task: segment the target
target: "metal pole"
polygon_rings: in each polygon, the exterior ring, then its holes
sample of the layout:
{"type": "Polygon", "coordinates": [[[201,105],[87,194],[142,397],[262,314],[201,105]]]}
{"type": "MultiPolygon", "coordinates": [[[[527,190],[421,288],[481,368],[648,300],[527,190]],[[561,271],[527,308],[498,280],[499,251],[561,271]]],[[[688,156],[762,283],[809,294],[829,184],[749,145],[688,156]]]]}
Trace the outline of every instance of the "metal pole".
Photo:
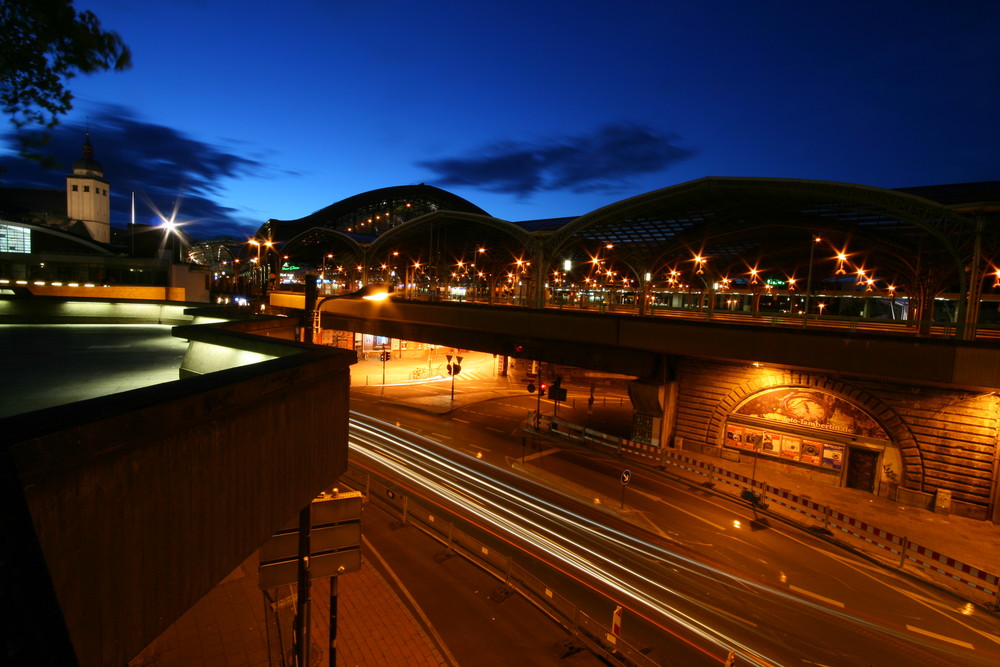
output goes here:
{"type": "Polygon", "coordinates": [[[297,612],[295,621],[296,631],[296,658],[298,667],[309,667],[309,633],[310,623],[309,619],[310,583],[308,568],[308,557],[310,550],[310,516],[311,502],[300,511],[299,518],[299,548],[298,571],[297,612]]]}
{"type": "Polygon", "coordinates": [[[330,606],[329,639],[329,667],[336,667],[336,651],[337,629],[338,603],[338,576],[334,575],[329,577],[330,593],[330,598],[329,602],[330,606]]]}
{"type": "Polygon", "coordinates": [[[808,318],[809,310],[809,305],[812,287],[813,265],[816,242],[818,242],[816,235],[811,235],[810,253],[807,280],[805,300],[804,311],[804,322],[808,318]]]}
{"type": "Polygon", "coordinates": [[[540,430],[540,414],[541,392],[541,382],[539,382],[539,387],[537,396],[536,419],[536,423],[535,425],[536,431],[540,430]]]}

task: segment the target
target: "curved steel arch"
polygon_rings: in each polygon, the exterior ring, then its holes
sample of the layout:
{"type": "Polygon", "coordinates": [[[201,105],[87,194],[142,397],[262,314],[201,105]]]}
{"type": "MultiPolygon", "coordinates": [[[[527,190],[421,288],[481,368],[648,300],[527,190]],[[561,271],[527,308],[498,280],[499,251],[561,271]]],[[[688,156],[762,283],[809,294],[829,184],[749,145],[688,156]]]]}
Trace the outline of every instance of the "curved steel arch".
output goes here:
{"type": "Polygon", "coordinates": [[[367,244],[360,243],[351,235],[332,228],[320,226],[314,226],[302,231],[286,241],[282,246],[283,250],[290,248],[294,248],[296,244],[310,234],[317,233],[333,238],[338,242],[347,245],[348,249],[356,253],[360,258],[363,254],[363,249],[367,244]]]}
{"type": "MultiPolygon", "coordinates": [[[[953,275],[960,294],[966,294],[969,288],[965,267],[969,258],[963,258],[953,239],[967,237],[975,228],[974,222],[942,205],[912,194],[868,186],[834,182],[797,179],[709,177],[654,191],[616,202],[581,216],[553,233],[546,242],[546,254],[550,256],[568,247],[575,238],[586,237],[587,230],[617,237],[622,246],[621,254],[632,258],[633,264],[650,266],[662,257],[671,239],[695,243],[704,231],[730,226],[728,233],[735,234],[734,222],[753,217],[761,228],[769,227],[766,217],[770,214],[785,218],[799,216],[809,219],[811,229],[838,228],[848,223],[865,232],[871,242],[884,235],[887,252],[893,245],[887,236],[909,228],[920,231],[933,247],[943,273],[953,275]]],[[[963,299],[960,303],[960,322],[968,305],[963,299]]],[[[899,248],[897,244],[893,251],[898,256],[899,248]]]]}
{"type": "Polygon", "coordinates": [[[419,217],[418,211],[458,210],[487,215],[485,211],[459,196],[445,190],[424,184],[385,187],[357,194],[336,202],[303,217],[293,220],[270,219],[261,226],[255,237],[270,238],[276,242],[286,242],[286,235],[300,236],[299,229],[319,227],[338,229],[337,225],[344,225],[350,233],[357,222],[361,220],[361,226],[366,226],[365,216],[371,216],[373,212],[380,211],[386,214],[382,222],[371,226],[364,232],[373,232],[374,237],[419,217]],[[378,225],[387,225],[388,229],[378,230],[378,225]],[[418,205],[414,208],[410,207],[411,202],[418,205]],[[353,216],[353,222],[346,221],[353,216]]]}
{"type": "MultiPolygon", "coordinates": [[[[607,221],[620,221],[628,217],[629,213],[652,207],[662,210],[670,210],[670,205],[675,202],[682,204],[674,210],[682,213],[689,202],[701,204],[710,212],[742,206],[754,207],[754,202],[762,199],[758,194],[774,191],[779,195],[793,195],[797,202],[813,202],[815,206],[831,209],[831,205],[847,202],[878,208],[883,216],[895,218],[921,228],[938,238],[950,247],[946,234],[955,228],[972,228],[972,221],[935,202],[910,194],[874,187],[835,182],[793,179],[725,177],[707,177],[646,193],[616,202],[581,216],[553,233],[547,241],[547,250],[557,250],[580,231],[607,221]],[[754,197],[738,196],[748,191],[755,193],[754,197]]],[[[787,209],[790,197],[786,197],[784,205],[779,207],[787,209]]],[[[847,209],[857,214],[857,209],[847,209]]]]}
{"type": "Polygon", "coordinates": [[[511,222],[484,214],[456,211],[438,210],[413,219],[382,234],[367,246],[371,254],[376,254],[392,243],[405,242],[405,235],[413,236],[420,235],[426,227],[432,227],[440,222],[450,223],[462,221],[484,226],[508,235],[517,243],[526,246],[530,254],[537,250],[538,240],[520,227],[511,222]]]}

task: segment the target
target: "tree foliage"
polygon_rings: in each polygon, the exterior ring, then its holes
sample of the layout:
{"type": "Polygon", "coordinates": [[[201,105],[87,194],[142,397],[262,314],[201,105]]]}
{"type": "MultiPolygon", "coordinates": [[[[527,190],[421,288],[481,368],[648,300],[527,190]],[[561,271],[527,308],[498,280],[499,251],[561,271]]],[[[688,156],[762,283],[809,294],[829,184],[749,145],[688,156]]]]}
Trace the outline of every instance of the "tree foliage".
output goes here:
{"type": "MultiPolygon", "coordinates": [[[[109,70],[122,71],[131,67],[131,52],[117,33],[102,30],[98,18],[90,11],[76,12],[72,0],[0,0],[0,102],[5,113],[19,131],[28,128],[43,129],[40,135],[46,141],[48,133],[72,107],[73,96],[66,83],[79,73],[88,74],[109,70]]],[[[22,145],[30,139],[22,135],[22,145]]]]}

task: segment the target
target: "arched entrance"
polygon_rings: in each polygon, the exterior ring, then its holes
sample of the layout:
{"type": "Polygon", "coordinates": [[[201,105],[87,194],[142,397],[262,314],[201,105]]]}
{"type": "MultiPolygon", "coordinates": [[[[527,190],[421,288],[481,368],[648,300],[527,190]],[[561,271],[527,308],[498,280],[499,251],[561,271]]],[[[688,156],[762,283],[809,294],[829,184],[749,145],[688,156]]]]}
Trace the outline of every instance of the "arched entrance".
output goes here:
{"type": "Polygon", "coordinates": [[[797,469],[802,474],[815,480],[874,493],[882,493],[881,484],[899,475],[901,463],[898,450],[885,430],[865,409],[833,393],[813,387],[786,387],[761,390],[740,402],[727,416],[723,447],[751,452],[797,469]]]}

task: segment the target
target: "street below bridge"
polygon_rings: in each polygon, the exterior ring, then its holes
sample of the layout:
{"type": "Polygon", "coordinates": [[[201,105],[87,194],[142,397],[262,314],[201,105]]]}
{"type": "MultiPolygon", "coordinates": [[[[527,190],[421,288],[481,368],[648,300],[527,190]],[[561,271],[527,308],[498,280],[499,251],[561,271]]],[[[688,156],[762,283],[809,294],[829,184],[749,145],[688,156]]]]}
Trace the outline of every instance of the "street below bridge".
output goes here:
{"type": "MultiPolygon", "coordinates": [[[[749,508],[656,475],[636,474],[624,490],[620,478],[624,462],[525,436],[522,423],[533,402],[520,385],[485,402],[475,400],[500,389],[484,369],[479,383],[468,381],[454,408],[440,390],[416,390],[410,404],[396,388],[392,397],[381,395],[382,386],[355,391],[355,408],[440,444],[435,455],[492,465],[485,477],[519,486],[533,482],[533,493],[594,521],[589,527],[569,527],[573,535],[557,542],[583,544],[615,563],[618,571],[607,579],[657,583],[646,593],[652,601],[675,605],[719,633],[713,651],[724,656],[722,637],[763,659],[762,664],[899,664],[900,659],[923,664],[959,665],[992,664],[1000,646],[996,617],[948,592],[888,569],[781,522],[758,516],[749,508]],[[614,531],[615,537],[594,538],[600,530],[614,531]],[[428,407],[437,400],[437,415],[428,407]]],[[[630,639],[663,657],[678,649],[664,623],[650,607],[627,603],[630,639]]],[[[603,574],[580,588],[578,603],[603,619],[622,593],[602,588],[603,574]]],[[[541,574],[570,587],[583,576],[557,567],[541,574]]],[[[445,476],[437,469],[430,477],[441,479],[445,476]]],[[[503,540],[496,548],[514,548],[503,540]]]]}

